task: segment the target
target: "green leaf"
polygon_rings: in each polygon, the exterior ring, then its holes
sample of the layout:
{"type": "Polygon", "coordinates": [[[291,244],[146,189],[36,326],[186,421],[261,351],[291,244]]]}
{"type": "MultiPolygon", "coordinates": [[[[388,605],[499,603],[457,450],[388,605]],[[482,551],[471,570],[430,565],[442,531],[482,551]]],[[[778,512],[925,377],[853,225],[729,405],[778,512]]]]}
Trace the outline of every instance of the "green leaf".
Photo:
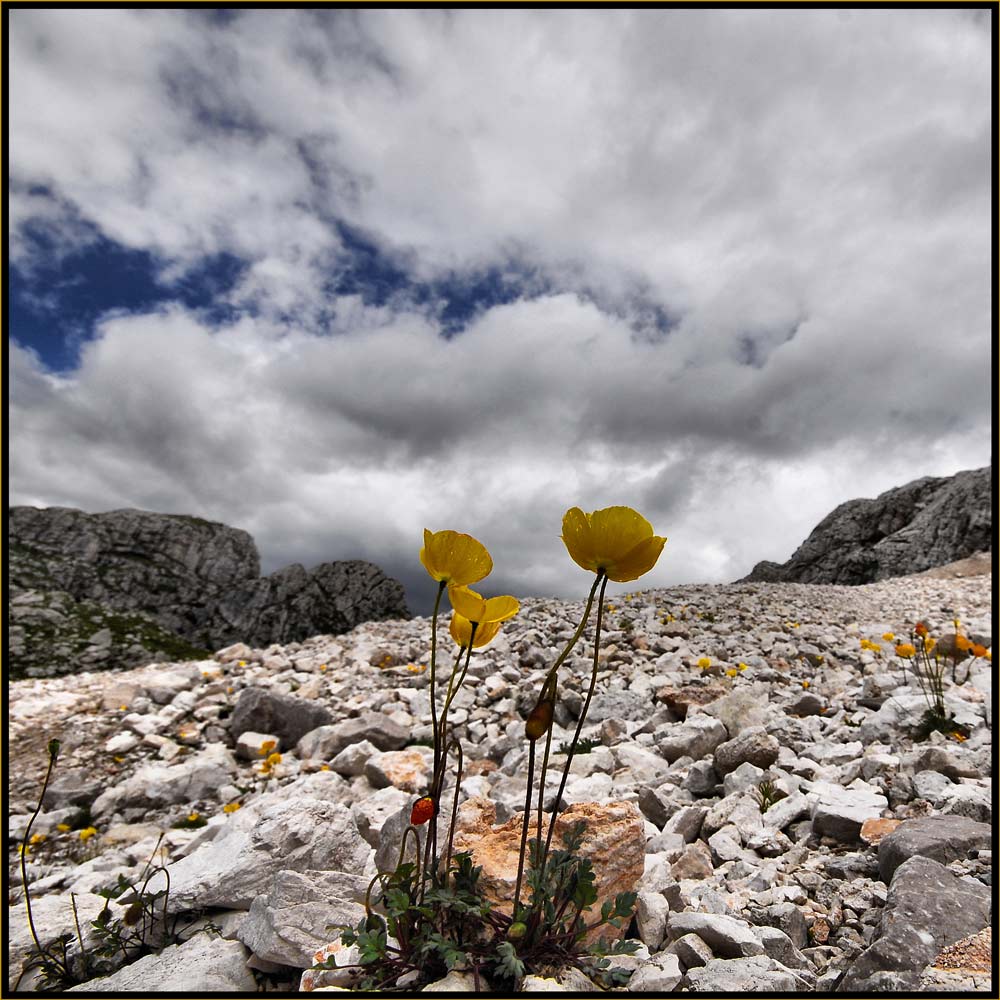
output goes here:
{"type": "Polygon", "coordinates": [[[504,941],[497,945],[497,953],[500,957],[500,969],[505,977],[516,981],[523,977],[525,970],[524,964],[518,957],[513,944],[508,941],[504,941]]]}

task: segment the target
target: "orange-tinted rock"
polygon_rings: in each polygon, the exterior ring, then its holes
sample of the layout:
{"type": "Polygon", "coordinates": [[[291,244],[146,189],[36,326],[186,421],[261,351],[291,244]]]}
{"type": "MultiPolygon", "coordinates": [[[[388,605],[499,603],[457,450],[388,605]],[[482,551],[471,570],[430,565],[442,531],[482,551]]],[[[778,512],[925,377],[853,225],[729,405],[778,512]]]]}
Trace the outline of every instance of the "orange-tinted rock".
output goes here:
{"type": "Polygon", "coordinates": [[[900,825],[900,820],[888,818],[868,818],[862,824],[860,830],[860,840],[870,845],[878,844],[881,840],[900,825]]]}
{"type": "MultiPolygon", "coordinates": [[[[618,893],[635,891],[644,870],[645,841],[642,817],[636,805],[630,802],[597,803],[575,803],[558,816],[552,849],[563,848],[565,832],[582,819],[587,824],[579,854],[592,862],[598,899],[589,912],[589,923],[598,918],[603,902],[614,899],[618,893]]],[[[486,895],[501,913],[511,914],[517,871],[522,819],[520,814],[500,826],[491,825],[496,809],[484,809],[477,818],[467,811],[455,836],[454,851],[471,851],[473,863],[482,867],[481,884],[486,895]]],[[[625,931],[603,926],[594,931],[587,941],[595,941],[602,935],[613,940],[622,936],[625,931]]],[[[522,901],[527,901],[526,887],[522,882],[522,901]]],[[[529,840],[534,832],[533,826],[529,831],[529,840]]]]}
{"type": "Polygon", "coordinates": [[[813,945],[819,945],[826,944],[829,939],[831,931],[829,923],[823,918],[817,918],[813,923],[810,929],[810,935],[813,945]]]}
{"type": "Polygon", "coordinates": [[[706,705],[727,694],[727,689],[717,685],[708,686],[662,687],[656,691],[656,699],[666,704],[681,720],[685,719],[690,705],[706,705]]]}

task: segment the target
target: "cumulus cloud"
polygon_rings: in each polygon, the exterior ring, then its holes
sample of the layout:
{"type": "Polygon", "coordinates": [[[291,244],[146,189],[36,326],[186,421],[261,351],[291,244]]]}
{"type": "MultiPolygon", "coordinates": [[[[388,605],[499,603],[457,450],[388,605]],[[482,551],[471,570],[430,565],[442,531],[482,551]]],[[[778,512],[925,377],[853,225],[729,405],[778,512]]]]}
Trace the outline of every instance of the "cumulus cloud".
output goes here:
{"type": "Polygon", "coordinates": [[[244,527],[256,536],[267,566],[357,556],[374,559],[422,595],[413,567],[422,527],[471,530],[494,550],[498,581],[516,592],[572,594],[580,583],[557,538],[566,507],[632,503],[671,539],[649,583],[734,579],[760,558],[783,559],[836,502],[988,461],[990,434],[990,24],[957,11],[409,10],[89,11],[22,9],[11,16],[11,260],[28,285],[42,244],[82,253],[95,236],[152,254],[163,283],[178,281],[221,252],[241,262],[224,321],[176,303],[102,316],[73,371],[53,374],[29,345],[12,345],[11,502],[192,512],[244,527]],[[449,328],[441,289],[477,289],[485,274],[504,290],[449,328]],[[393,276],[372,292],[374,259],[393,276]],[[358,265],[361,236],[372,259],[358,265]]]}

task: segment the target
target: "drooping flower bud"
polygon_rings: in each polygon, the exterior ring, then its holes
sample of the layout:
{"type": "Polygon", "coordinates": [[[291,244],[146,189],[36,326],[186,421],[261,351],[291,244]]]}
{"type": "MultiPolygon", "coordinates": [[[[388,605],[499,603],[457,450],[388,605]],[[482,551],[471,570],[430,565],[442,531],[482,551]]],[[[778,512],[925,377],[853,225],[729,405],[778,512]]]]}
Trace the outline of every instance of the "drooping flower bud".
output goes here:
{"type": "Polygon", "coordinates": [[[411,825],[418,826],[423,824],[430,820],[434,814],[434,799],[430,796],[425,796],[417,800],[411,811],[410,821],[411,825]]]}
{"type": "Polygon", "coordinates": [[[529,740],[534,741],[544,735],[549,729],[552,723],[555,701],[542,697],[532,710],[525,724],[525,733],[529,740]]]}

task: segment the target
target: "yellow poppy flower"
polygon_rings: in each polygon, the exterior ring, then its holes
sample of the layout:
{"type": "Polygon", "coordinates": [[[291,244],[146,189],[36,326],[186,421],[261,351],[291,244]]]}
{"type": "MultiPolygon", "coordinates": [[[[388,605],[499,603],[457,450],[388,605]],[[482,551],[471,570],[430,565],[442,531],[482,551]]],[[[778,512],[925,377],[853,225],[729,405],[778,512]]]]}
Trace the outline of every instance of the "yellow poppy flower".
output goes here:
{"type": "Polygon", "coordinates": [[[437,581],[457,585],[466,585],[480,580],[491,572],[493,564],[487,549],[477,540],[469,535],[448,530],[433,533],[424,529],[424,546],[420,551],[420,560],[431,577],[437,581]]]}
{"type": "Polygon", "coordinates": [[[448,594],[453,608],[458,614],[472,622],[477,622],[481,626],[487,623],[499,623],[516,615],[519,610],[519,602],[511,596],[502,596],[486,599],[466,586],[449,585],[448,594]]]}
{"type": "Polygon", "coordinates": [[[562,538],[572,559],[583,568],[598,573],[603,571],[609,580],[621,583],[636,579],[650,570],[655,564],[666,541],[666,537],[654,536],[651,524],[633,509],[622,506],[614,506],[587,514],[577,507],[570,508],[564,516],[562,538]]]}
{"type": "MultiPolygon", "coordinates": [[[[454,611],[450,625],[450,634],[458,646],[464,649],[468,647],[472,638],[472,621],[454,611]]],[[[498,633],[502,624],[499,620],[495,622],[485,622],[477,626],[472,647],[477,648],[486,646],[498,633]]]]}
{"type": "Polygon", "coordinates": [[[957,633],[954,640],[955,647],[960,651],[966,651],[972,648],[973,644],[966,636],[957,633]]]}
{"type": "Polygon", "coordinates": [[[916,649],[912,644],[906,643],[901,643],[895,647],[895,651],[896,655],[902,658],[911,658],[915,655],[916,649]]]}

